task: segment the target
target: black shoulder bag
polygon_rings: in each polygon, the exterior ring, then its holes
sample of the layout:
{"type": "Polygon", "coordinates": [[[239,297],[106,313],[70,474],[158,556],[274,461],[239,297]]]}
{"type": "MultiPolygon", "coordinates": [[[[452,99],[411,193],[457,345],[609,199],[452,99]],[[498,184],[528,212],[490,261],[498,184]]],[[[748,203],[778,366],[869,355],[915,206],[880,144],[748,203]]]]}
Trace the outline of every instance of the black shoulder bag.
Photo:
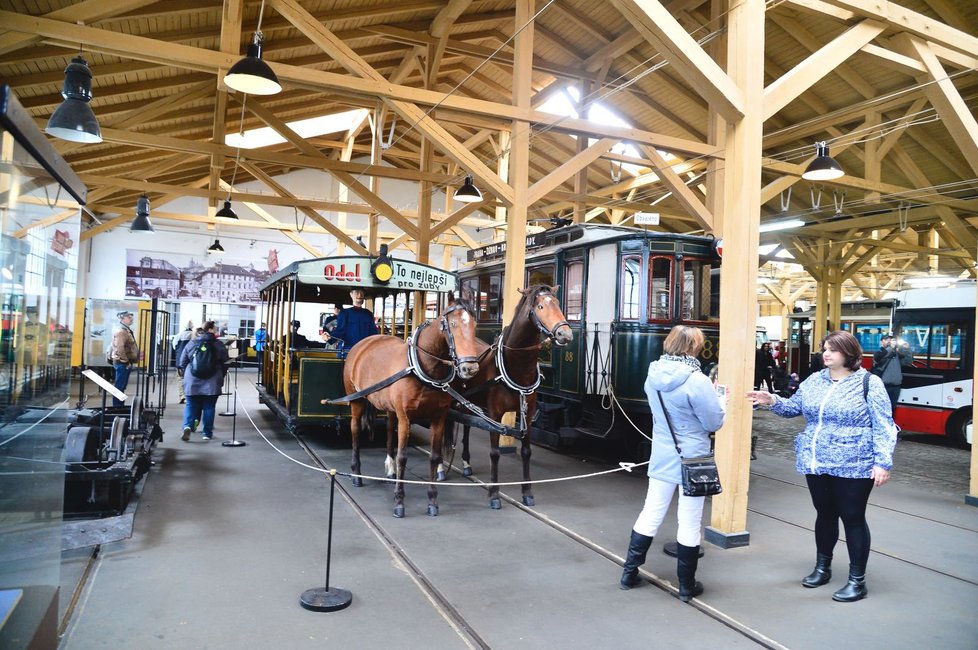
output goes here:
{"type": "Polygon", "coordinates": [[[661,394],[656,391],[670,432],[673,438],[674,444],[681,461],[682,491],[685,496],[701,497],[709,496],[721,493],[722,489],[717,467],[713,455],[690,458],[684,458],[680,448],[661,394]]]}

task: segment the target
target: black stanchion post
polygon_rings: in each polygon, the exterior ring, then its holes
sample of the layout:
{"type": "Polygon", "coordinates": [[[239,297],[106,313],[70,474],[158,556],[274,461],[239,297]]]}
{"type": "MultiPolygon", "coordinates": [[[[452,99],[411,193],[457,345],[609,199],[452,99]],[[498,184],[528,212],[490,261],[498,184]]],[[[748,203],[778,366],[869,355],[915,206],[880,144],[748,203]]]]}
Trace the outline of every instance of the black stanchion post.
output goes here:
{"type": "Polygon", "coordinates": [[[336,470],[330,469],[330,493],[328,526],[325,588],[319,587],[306,590],[300,597],[300,603],[302,607],[312,611],[325,612],[337,611],[348,607],[352,601],[352,593],[344,589],[330,587],[331,544],[336,470]]]}
{"type": "MultiPolygon", "coordinates": [[[[227,392],[223,393],[227,395],[226,408],[225,412],[220,413],[219,416],[232,417],[236,414],[236,404],[233,412],[230,403],[231,395],[232,391],[231,391],[229,379],[230,373],[225,374],[225,385],[223,390],[227,392]]],[[[238,359],[236,355],[232,361],[232,363],[238,364],[238,359]]],[[[237,341],[234,344],[234,348],[237,352],[237,341]]]]}
{"type": "Polygon", "coordinates": [[[234,407],[231,414],[232,418],[232,439],[223,441],[221,446],[230,447],[238,447],[245,446],[247,442],[236,440],[236,420],[237,398],[237,378],[238,368],[240,364],[236,362],[234,373],[234,407]]]}

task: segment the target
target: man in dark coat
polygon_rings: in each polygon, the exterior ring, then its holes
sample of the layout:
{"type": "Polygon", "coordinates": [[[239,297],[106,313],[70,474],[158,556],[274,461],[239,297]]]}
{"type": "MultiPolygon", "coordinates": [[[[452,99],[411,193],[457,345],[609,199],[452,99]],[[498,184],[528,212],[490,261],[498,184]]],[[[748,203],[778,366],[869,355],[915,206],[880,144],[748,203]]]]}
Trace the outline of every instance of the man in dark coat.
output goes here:
{"type": "Polygon", "coordinates": [[[332,333],[332,338],[339,341],[338,348],[342,354],[348,351],[361,340],[369,336],[378,334],[377,326],[371,311],[363,307],[364,301],[364,292],[359,289],[354,289],[349,293],[353,302],[353,306],[342,310],[336,320],[336,325],[332,333]]]}
{"type": "Polygon", "coordinates": [[[903,376],[901,368],[911,366],[913,359],[912,354],[906,344],[901,345],[898,339],[889,335],[884,335],[881,339],[881,348],[875,352],[872,370],[873,374],[880,376],[890,400],[894,413],[901,390],[903,376]]]}
{"type": "Polygon", "coordinates": [[[214,321],[207,321],[203,326],[203,333],[188,344],[184,349],[178,362],[178,369],[183,373],[184,390],[186,397],[182,440],[188,442],[198,420],[202,425],[202,441],[212,440],[217,400],[221,394],[229,361],[229,355],[224,343],[217,339],[217,329],[214,321]],[[210,377],[198,377],[193,374],[191,365],[195,352],[205,346],[212,346],[216,364],[215,372],[210,377]]]}

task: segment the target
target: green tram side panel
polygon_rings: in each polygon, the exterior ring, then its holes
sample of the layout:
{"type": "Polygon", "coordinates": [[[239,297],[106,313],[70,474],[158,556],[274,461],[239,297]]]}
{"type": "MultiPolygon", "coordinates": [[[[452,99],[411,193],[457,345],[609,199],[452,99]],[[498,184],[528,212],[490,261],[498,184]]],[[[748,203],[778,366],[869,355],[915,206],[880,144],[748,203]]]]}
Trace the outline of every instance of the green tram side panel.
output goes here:
{"type": "Polygon", "coordinates": [[[302,358],[300,361],[298,402],[296,415],[300,421],[321,418],[333,418],[337,416],[349,417],[350,409],[348,404],[324,405],[319,402],[324,399],[334,399],[346,395],[342,376],[344,360],[339,358],[302,358]]]}
{"type": "Polygon", "coordinates": [[[571,325],[573,339],[571,343],[562,348],[555,347],[553,351],[554,362],[551,383],[547,383],[548,375],[544,373],[544,381],[541,386],[550,389],[559,388],[560,392],[576,395],[580,393],[582,389],[581,381],[583,374],[584,348],[585,342],[582,328],[578,325],[571,325]]]}
{"type": "Polygon", "coordinates": [[[659,330],[650,331],[646,326],[619,323],[615,331],[612,345],[615,364],[613,371],[613,385],[615,393],[619,400],[647,401],[644,385],[648,372],[648,364],[661,355],[662,345],[669,331],[669,326],[659,330]]]}

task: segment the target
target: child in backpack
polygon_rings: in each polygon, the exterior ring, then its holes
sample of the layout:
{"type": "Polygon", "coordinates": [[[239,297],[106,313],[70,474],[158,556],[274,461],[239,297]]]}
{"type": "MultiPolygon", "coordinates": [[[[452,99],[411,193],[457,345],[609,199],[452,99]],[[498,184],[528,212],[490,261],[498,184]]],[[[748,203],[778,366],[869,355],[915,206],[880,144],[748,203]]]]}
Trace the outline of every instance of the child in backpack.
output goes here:
{"type": "Polygon", "coordinates": [[[217,329],[214,321],[206,321],[202,327],[203,333],[188,343],[181,354],[177,367],[183,375],[183,384],[186,397],[182,440],[188,442],[198,420],[202,425],[202,441],[212,440],[217,400],[222,392],[229,357],[226,347],[216,336],[217,329]]]}

